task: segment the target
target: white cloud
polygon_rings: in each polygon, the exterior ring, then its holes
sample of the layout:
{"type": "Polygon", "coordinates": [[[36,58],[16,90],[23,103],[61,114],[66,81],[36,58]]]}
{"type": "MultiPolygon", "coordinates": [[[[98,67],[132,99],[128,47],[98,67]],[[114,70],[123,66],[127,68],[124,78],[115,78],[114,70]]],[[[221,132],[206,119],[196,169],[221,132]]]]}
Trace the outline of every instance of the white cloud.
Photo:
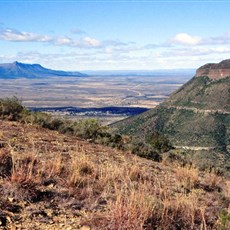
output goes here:
{"type": "Polygon", "coordinates": [[[206,44],[211,44],[215,45],[220,44],[229,44],[230,42],[230,33],[226,33],[226,34],[220,36],[214,37],[212,37],[204,39],[203,43],[206,44]]]}
{"type": "Polygon", "coordinates": [[[99,41],[98,39],[88,36],[87,37],[85,32],[76,30],[75,33],[78,33],[85,36],[83,36],[76,38],[63,35],[59,36],[52,36],[27,32],[19,31],[14,29],[4,28],[0,28],[0,40],[2,40],[12,42],[36,42],[45,43],[57,46],[66,46],[80,48],[94,48],[96,49],[110,47],[124,47],[129,46],[134,43],[127,43],[117,40],[109,40],[99,41]]]}
{"type": "Polygon", "coordinates": [[[62,37],[58,37],[55,39],[54,40],[56,45],[61,45],[59,46],[64,45],[68,45],[72,44],[72,39],[68,37],[64,36],[62,37]]]}
{"type": "Polygon", "coordinates": [[[202,40],[200,37],[190,35],[186,33],[180,33],[178,34],[177,34],[172,38],[169,40],[169,43],[173,44],[186,45],[196,45],[201,44],[202,40]]]}
{"type": "Polygon", "coordinates": [[[14,42],[36,42],[47,43],[59,46],[67,46],[83,48],[86,47],[86,48],[93,47],[95,48],[100,46],[101,42],[94,38],[89,37],[79,38],[78,40],[65,36],[61,36],[53,37],[46,35],[42,35],[28,32],[24,32],[13,29],[1,29],[0,32],[0,40],[2,40],[14,42]]]}
{"type": "Polygon", "coordinates": [[[229,53],[230,52],[230,48],[226,47],[218,47],[214,48],[210,48],[210,51],[218,53],[229,53]]]}
{"type": "Polygon", "coordinates": [[[11,55],[9,50],[8,56],[0,55],[0,61],[3,62],[22,61],[20,62],[38,63],[51,68],[59,68],[68,70],[91,69],[112,69],[134,69],[141,68],[145,69],[164,68],[180,68],[194,66],[199,66],[200,61],[210,58],[210,62],[217,58],[229,56],[230,52],[230,32],[220,36],[203,38],[197,36],[193,36],[187,33],[178,33],[166,42],[159,44],[139,44],[132,42],[124,42],[117,39],[111,40],[100,40],[80,32],[81,36],[70,34],[69,36],[65,35],[56,35],[39,34],[28,32],[24,32],[12,29],[8,29],[0,28],[0,40],[11,42],[31,42],[43,44],[49,44],[49,48],[40,46],[39,52],[29,52],[35,47],[33,43],[32,46],[22,47],[19,53],[11,55]]]}
{"type": "Polygon", "coordinates": [[[85,37],[83,40],[86,45],[89,46],[97,47],[101,45],[101,42],[96,39],[88,37],[85,37]]]}
{"type": "MultiPolygon", "coordinates": [[[[209,37],[203,38],[198,36],[194,36],[186,33],[179,33],[177,34],[173,37],[168,40],[165,44],[170,46],[171,45],[178,45],[191,46],[195,46],[200,45],[198,46],[217,45],[225,45],[230,44],[230,32],[229,32],[222,35],[214,37],[209,37]]],[[[163,48],[163,45],[162,46],[163,48]]]]}
{"type": "Polygon", "coordinates": [[[32,41],[43,42],[48,42],[52,40],[53,39],[49,36],[45,35],[40,35],[33,33],[26,32],[22,32],[12,29],[4,29],[0,31],[0,39],[3,40],[10,41],[23,42],[27,41],[32,42],[32,41]]]}
{"type": "Polygon", "coordinates": [[[222,46],[218,47],[194,47],[186,48],[188,47],[182,48],[175,48],[169,51],[163,51],[161,54],[161,56],[170,56],[174,57],[181,56],[191,57],[200,56],[205,56],[215,54],[230,54],[230,48],[222,46]]]}

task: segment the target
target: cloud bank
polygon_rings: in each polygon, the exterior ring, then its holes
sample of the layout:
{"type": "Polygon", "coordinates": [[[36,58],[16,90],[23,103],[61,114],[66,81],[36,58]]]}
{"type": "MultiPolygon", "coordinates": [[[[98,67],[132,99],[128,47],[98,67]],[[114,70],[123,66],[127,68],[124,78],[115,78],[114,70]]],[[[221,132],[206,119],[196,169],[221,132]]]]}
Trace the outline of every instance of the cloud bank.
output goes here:
{"type": "Polygon", "coordinates": [[[7,41],[22,42],[49,42],[53,39],[49,36],[45,35],[40,35],[33,33],[25,32],[21,32],[17,30],[7,28],[9,29],[1,29],[0,32],[0,39],[3,40],[7,41]]]}
{"type": "Polygon", "coordinates": [[[116,39],[107,39],[101,40],[91,36],[83,30],[77,29],[72,29],[70,35],[59,35],[41,34],[9,28],[0,28],[0,41],[8,42],[12,42],[16,44],[23,43],[28,44],[27,50],[23,50],[22,46],[18,46],[19,48],[18,52],[10,54],[0,54],[0,62],[11,62],[16,60],[31,63],[39,63],[48,67],[68,70],[101,69],[143,69],[166,68],[188,68],[199,67],[202,63],[218,61],[229,57],[230,53],[230,32],[214,37],[203,37],[196,35],[192,35],[185,32],[178,33],[159,44],[140,44],[130,41],[124,41],[116,39]],[[33,42],[45,47],[45,51],[34,50],[33,42]]]}
{"type": "Polygon", "coordinates": [[[130,45],[129,43],[121,42],[117,40],[109,40],[99,41],[98,39],[88,36],[86,32],[83,31],[78,29],[73,29],[75,30],[71,31],[73,34],[77,34],[82,36],[80,38],[76,38],[64,35],[56,36],[47,35],[21,31],[15,29],[9,28],[3,28],[1,29],[0,30],[0,40],[12,42],[30,42],[45,43],[56,46],[64,46],[80,48],[100,48],[109,47],[126,46],[130,45]]]}

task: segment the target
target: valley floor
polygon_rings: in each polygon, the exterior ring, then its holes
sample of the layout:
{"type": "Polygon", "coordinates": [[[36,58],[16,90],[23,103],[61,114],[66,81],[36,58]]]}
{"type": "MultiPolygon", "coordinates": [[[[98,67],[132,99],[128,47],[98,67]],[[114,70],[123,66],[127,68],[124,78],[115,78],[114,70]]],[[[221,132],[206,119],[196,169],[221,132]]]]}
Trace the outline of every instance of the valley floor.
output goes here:
{"type": "Polygon", "coordinates": [[[15,96],[22,100],[23,105],[29,107],[61,107],[70,106],[86,108],[105,107],[111,106],[126,107],[136,107],[153,108],[165,99],[168,98],[168,95],[181,86],[185,82],[193,76],[189,74],[179,74],[174,78],[172,74],[158,75],[160,74],[154,74],[149,76],[130,75],[124,76],[120,75],[114,76],[99,76],[77,77],[57,77],[43,78],[27,79],[23,78],[13,79],[0,79],[0,84],[3,86],[0,92],[0,97],[2,98],[15,96]]]}

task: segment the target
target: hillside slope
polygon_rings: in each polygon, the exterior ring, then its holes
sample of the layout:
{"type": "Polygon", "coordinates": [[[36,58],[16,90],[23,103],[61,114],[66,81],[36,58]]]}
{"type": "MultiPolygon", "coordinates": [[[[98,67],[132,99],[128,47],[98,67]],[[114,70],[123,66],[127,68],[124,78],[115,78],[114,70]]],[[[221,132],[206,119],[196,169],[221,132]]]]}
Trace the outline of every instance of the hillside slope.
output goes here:
{"type": "Polygon", "coordinates": [[[223,76],[216,79],[209,78],[209,76],[196,76],[171,95],[169,99],[168,99],[159,106],[142,114],[124,120],[113,125],[116,128],[123,134],[128,134],[141,136],[145,136],[155,132],[166,135],[170,140],[174,146],[209,149],[218,149],[227,152],[230,148],[230,77],[223,76]]]}
{"type": "Polygon", "coordinates": [[[179,229],[215,229],[229,227],[229,222],[224,220],[229,217],[230,189],[228,180],[217,176],[212,173],[199,173],[194,167],[184,168],[151,161],[123,152],[103,146],[97,145],[52,131],[30,125],[22,124],[15,122],[0,121],[0,228],[7,229],[114,229],[179,229]]]}
{"type": "Polygon", "coordinates": [[[152,132],[158,132],[167,136],[174,145],[185,146],[207,147],[212,148],[219,148],[227,150],[230,144],[230,139],[229,135],[230,131],[230,78],[221,79],[213,82],[206,77],[200,77],[198,78],[194,78],[177,91],[171,95],[171,97],[156,108],[136,116],[114,124],[114,125],[121,133],[126,134],[145,136],[152,132]]]}
{"type": "Polygon", "coordinates": [[[45,77],[64,76],[85,76],[87,75],[79,72],[70,72],[57,70],[53,70],[45,68],[38,64],[26,64],[18,62],[14,62],[12,63],[0,64],[0,78],[6,79],[17,78],[30,78],[45,77]]]}

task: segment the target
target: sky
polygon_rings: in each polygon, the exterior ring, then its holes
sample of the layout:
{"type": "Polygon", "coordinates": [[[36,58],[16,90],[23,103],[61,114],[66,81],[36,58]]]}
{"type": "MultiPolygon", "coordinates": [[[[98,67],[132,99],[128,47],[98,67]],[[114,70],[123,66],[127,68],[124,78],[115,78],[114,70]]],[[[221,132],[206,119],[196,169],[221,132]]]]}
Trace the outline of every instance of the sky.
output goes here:
{"type": "Polygon", "coordinates": [[[170,69],[197,68],[203,64],[216,62],[230,58],[230,0],[223,1],[205,0],[195,1],[190,0],[184,1],[144,0],[135,1],[129,0],[88,0],[64,1],[58,0],[54,1],[48,0],[26,1],[0,0],[0,63],[8,63],[16,61],[27,63],[38,63],[48,68],[66,70],[145,70],[170,69]]]}

